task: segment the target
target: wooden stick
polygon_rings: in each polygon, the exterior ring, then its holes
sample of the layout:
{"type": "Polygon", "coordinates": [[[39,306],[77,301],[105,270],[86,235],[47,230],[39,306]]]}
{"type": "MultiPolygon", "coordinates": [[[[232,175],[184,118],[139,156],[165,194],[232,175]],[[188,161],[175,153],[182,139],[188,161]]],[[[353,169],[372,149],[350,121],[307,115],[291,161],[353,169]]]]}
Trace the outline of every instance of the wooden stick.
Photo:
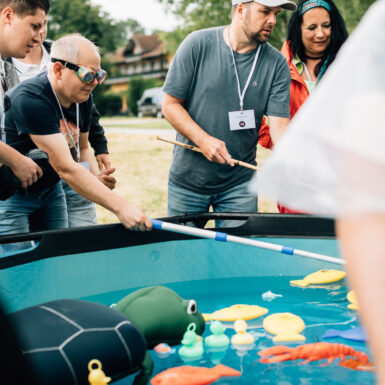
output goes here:
{"type": "MultiPolygon", "coordinates": [[[[202,153],[202,151],[197,147],[190,145],[177,141],[171,139],[158,136],[157,135],[157,140],[163,141],[169,143],[188,149],[197,152],[202,153]]],[[[251,169],[257,171],[257,167],[248,163],[238,160],[233,159],[234,163],[237,165],[251,169]]]]}

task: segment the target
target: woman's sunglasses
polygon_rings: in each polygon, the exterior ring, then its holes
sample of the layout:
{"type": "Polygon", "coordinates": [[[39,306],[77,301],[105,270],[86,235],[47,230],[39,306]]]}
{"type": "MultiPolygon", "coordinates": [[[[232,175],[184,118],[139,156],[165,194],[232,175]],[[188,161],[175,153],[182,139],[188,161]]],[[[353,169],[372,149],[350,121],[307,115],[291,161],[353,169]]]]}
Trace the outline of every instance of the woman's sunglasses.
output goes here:
{"type": "Polygon", "coordinates": [[[59,59],[51,58],[51,62],[58,62],[67,68],[73,70],[80,80],[86,84],[92,84],[96,78],[98,84],[102,84],[107,76],[107,72],[103,70],[96,71],[88,66],[79,66],[69,62],[59,59]]]}

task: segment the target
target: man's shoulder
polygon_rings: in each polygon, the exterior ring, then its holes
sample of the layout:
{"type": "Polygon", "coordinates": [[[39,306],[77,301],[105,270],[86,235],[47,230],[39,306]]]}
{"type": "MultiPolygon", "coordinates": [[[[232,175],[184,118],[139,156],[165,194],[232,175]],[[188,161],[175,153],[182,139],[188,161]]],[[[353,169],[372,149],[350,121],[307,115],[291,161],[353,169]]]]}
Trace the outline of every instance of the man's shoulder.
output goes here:
{"type": "Polygon", "coordinates": [[[213,27],[204,29],[194,31],[189,34],[186,39],[187,40],[192,43],[197,42],[212,41],[210,40],[215,39],[220,35],[220,31],[223,30],[223,27],[213,27]]]}
{"type": "Polygon", "coordinates": [[[263,46],[264,48],[264,55],[273,60],[280,62],[286,62],[286,60],[285,58],[280,51],[273,46],[269,43],[265,43],[263,46]]]}
{"type": "Polygon", "coordinates": [[[31,95],[31,97],[38,97],[42,95],[46,95],[49,90],[49,81],[45,72],[26,80],[20,83],[9,91],[8,90],[8,95],[12,98],[18,97],[22,95],[31,95]]]}

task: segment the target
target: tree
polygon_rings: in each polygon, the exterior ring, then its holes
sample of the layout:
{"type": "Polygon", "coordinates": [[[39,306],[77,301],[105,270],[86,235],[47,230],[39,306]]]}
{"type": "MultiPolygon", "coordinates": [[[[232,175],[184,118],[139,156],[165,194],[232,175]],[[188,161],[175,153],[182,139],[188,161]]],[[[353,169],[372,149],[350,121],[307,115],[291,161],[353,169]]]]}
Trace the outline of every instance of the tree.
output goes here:
{"type": "MultiPolygon", "coordinates": [[[[160,35],[164,42],[167,53],[174,53],[181,42],[192,31],[211,27],[229,24],[231,21],[231,1],[227,0],[220,2],[217,0],[159,0],[173,12],[182,22],[183,26],[178,28],[171,32],[165,32],[160,35]]],[[[334,0],[337,6],[341,12],[345,20],[349,33],[353,30],[363,15],[369,7],[376,0],[334,0]]],[[[269,42],[277,48],[280,49],[287,35],[287,27],[291,12],[283,11],[278,17],[277,22],[269,42]]]]}
{"type": "Polygon", "coordinates": [[[116,50],[116,24],[106,12],[102,11],[100,7],[91,4],[90,0],[51,0],[51,4],[48,29],[48,39],[55,40],[68,33],[80,33],[97,44],[104,52],[110,52],[116,50]]]}

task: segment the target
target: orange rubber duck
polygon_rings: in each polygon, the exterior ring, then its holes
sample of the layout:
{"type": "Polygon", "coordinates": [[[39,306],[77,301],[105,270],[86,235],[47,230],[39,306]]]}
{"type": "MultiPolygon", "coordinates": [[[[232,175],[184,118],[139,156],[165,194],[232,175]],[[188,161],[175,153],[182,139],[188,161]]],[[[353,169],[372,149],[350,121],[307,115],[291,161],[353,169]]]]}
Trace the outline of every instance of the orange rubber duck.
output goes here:
{"type": "Polygon", "coordinates": [[[226,376],[240,376],[241,372],[220,364],[212,368],[185,366],[175,367],[162,372],[152,378],[151,383],[153,385],[205,385],[210,384],[216,381],[221,377],[226,376]]]}

